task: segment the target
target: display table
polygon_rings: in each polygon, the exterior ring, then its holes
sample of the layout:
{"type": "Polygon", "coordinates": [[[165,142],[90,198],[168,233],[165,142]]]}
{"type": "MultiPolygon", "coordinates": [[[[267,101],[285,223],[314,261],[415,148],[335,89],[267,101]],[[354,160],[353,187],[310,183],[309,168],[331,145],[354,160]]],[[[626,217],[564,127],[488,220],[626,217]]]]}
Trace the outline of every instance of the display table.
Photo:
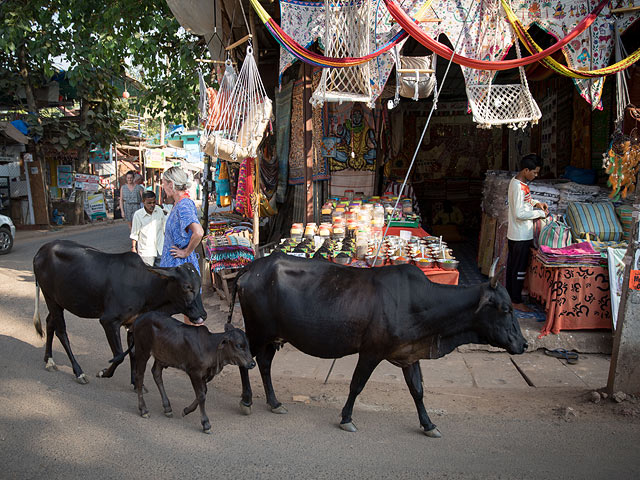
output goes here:
{"type": "Polygon", "coordinates": [[[541,332],[539,338],[551,333],[556,334],[562,330],[597,329],[612,329],[610,293],[608,268],[604,267],[583,266],[569,267],[548,267],[542,264],[533,253],[525,283],[531,297],[537,299],[545,306],[546,320],[541,332]]]}
{"type": "MultiPolygon", "coordinates": [[[[458,285],[459,278],[459,274],[458,270],[445,270],[437,267],[429,268],[417,267],[421,269],[428,279],[435,283],[454,285],[458,285]]],[[[387,235],[392,235],[399,236],[401,230],[406,230],[411,232],[412,236],[421,237],[430,236],[427,232],[421,228],[389,227],[387,235]]]]}

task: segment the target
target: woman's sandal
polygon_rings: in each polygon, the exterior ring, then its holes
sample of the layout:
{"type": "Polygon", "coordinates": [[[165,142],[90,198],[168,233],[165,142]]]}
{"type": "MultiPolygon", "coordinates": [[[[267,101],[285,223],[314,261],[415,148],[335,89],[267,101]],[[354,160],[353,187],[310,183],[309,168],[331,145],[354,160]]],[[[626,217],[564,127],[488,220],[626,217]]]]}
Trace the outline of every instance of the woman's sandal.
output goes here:
{"type": "Polygon", "coordinates": [[[579,356],[577,352],[568,351],[564,349],[558,349],[551,350],[545,349],[545,354],[559,359],[565,359],[568,364],[575,364],[578,362],[579,356]]]}

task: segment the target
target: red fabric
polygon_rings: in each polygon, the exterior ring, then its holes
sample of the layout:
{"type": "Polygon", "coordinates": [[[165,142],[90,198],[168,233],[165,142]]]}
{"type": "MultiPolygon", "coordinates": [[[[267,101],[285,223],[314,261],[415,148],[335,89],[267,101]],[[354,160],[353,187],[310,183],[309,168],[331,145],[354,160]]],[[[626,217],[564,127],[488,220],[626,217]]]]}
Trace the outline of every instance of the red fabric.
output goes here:
{"type": "Polygon", "coordinates": [[[250,157],[244,159],[241,164],[239,172],[236,199],[236,211],[241,215],[247,218],[251,218],[253,214],[251,199],[254,192],[254,158],[250,157]]]}
{"type": "Polygon", "coordinates": [[[438,55],[446,59],[452,59],[457,64],[476,69],[485,70],[505,70],[530,64],[540,60],[550,55],[564,47],[574,38],[586,30],[594,21],[609,0],[601,0],[594,10],[561,40],[547,49],[533,55],[519,59],[496,61],[486,61],[474,59],[456,54],[448,47],[429,37],[403,9],[393,0],[383,0],[393,19],[417,41],[438,55]]]}
{"type": "Polygon", "coordinates": [[[601,329],[612,329],[608,267],[546,267],[533,255],[527,274],[525,283],[531,296],[545,305],[546,315],[546,321],[538,338],[551,333],[557,334],[562,330],[601,329]]]}

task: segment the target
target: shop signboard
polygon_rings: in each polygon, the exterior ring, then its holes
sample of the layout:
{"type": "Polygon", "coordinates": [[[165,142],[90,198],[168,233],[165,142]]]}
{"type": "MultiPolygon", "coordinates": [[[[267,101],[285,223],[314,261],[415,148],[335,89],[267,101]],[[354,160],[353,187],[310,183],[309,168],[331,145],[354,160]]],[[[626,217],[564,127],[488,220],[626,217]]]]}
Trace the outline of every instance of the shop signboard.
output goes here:
{"type": "Polygon", "coordinates": [[[166,155],[164,149],[145,149],[145,167],[150,168],[163,169],[167,167],[166,160],[165,161],[166,155]]]}
{"type": "Polygon", "coordinates": [[[74,178],[71,165],[57,165],[57,188],[73,188],[74,178]]]}
{"type": "Polygon", "coordinates": [[[81,190],[89,192],[97,192],[100,187],[99,180],[99,176],[95,175],[81,174],[75,174],[74,178],[75,188],[81,190]]]}
{"type": "Polygon", "coordinates": [[[87,214],[92,221],[98,219],[107,217],[106,207],[104,197],[102,193],[89,193],[86,197],[84,208],[87,214]]]}
{"type": "Polygon", "coordinates": [[[89,163],[93,164],[97,164],[110,163],[111,161],[110,150],[104,150],[99,146],[92,144],[92,148],[89,152],[89,163]]]}

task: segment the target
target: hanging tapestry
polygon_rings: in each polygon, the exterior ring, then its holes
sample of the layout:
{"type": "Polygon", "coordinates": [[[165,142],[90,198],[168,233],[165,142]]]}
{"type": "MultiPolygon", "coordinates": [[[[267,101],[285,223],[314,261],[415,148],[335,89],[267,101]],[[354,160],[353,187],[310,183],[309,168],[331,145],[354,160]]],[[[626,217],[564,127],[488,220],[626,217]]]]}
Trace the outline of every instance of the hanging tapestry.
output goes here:
{"type": "MultiPolygon", "coordinates": [[[[435,38],[441,33],[445,34],[454,46],[463,30],[459,49],[462,55],[483,60],[494,61],[504,59],[513,43],[514,35],[498,2],[478,2],[474,0],[433,0],[432,10],[439,13],[438,17],[444,19],[440,24],[424,23],[420,26],[430,37],[435,38]]],[[[611,9],[629,6],[630,0],[615,0],[605,7],[589,29],[579,35],[562,49],[569,67],[580,70],[593,70],[607,66],[614,47],[614,35],[611,9]]],[[[511,1],[511,6],[518,19],[527,28],[534,23],[557,39],[562,38],[593,10],[598,3],[594,0],[520,1],[511,1]]],[[[602,109],[601,100],[604,78],[591,79],[572,79],[583,98],[595,108],[602,109]]],[[[462,67],[467,84],[488,83],[490,76],[496,73],[462,67]]],[[[621,34],[639,17],[638,11],[617,16],[617,27],[621,34]]],[[[411,15],[415,11],[404,4],[403,9],[411,15]]]]}
{"type": "Polygon", "coordinates": [[[255,158],[249,157],[243,160],[240,166],[238,178],[238,182],[236,198],[236,212],[245,217],[250,219],[253,215],[253,212],[251,200],[254,192],[254,174],[255,158]]]}
{"type": "Polygon", "coordinates": [[[305,123],[304,120],[304,80],[300,80],[293,83],[291,114],[291,125],[289,155],[289,185],[295,185],[304,183],[305,179],[306,159],[304,148],[305,123]]]}
{"type": "Polygon", "coordinates": [[[263,147],[258,152],[260,160],[260,186],[261,192],[265,195],[267,199],[271,199],[276,191],[278,183],[279,177],[278,159],[275,153],[274,137],[271,134],[263,144],[263,147]]]}
{"type": "MultiPolygon", "coordinates": [[[[317,181],[327,180],[330,178],[329,161],[323,154],[323,111],[326,105],[325,103],[322,107],[312,107],[313,143],[313,165],[312,180],[317,181]]],[[[312,91],[315,91],[320,81],[322,70],[318,68],[313,72],[312,83],[312,91]]]]}
{"type": "MultiPolygon", "coordinates": [[[[325,30],[325,16],[324,1],[280,0],[280,7],[281,17],[280,26],[294,40],[307,48],[317,41],[321,49],[325,30]]],[[[374,51],[385,44],[398,30],[397,24],[393,20],[382,2],[377,0],[370,0],[372,9],[371,16],[377,20],[372,21],[370,27],[370,41],[369,51],[374,51]]],[[[387,52],[378,56],[370,62],[372,96],[370,108],[381,93],[394,66],[394,59],[392,53],[387,52]]],[[[296,58],[285,49],[281,48],[280,53],[279,77],[281,81],[284,71],[295,62],[296,58]]],[[[421,0],[410,0],[402,5],[406,6],[416,6],[416,10],[425,2],[421,0]]],[[[399,49],[404,45],[404,41],[398,44],[399,49]]]]}
{"type": "Polygon", "coordinates": [[[289,82],[278,91],[275,92],[275,105],[276,111],[275,116],[276,120],[276,151],[279,164],[278,182],[276,198],[278,203],[285,203],[288,175],[289,151],[291,128],[291,114],[292,98],[293,82],[289,82]]]}
{"type": "Polygon", "coordinates": [[[323,142],[325,153],[330,151],[333,156],[327,157],[332,172],[346,169],[374,171],[376,165],[377,147],[374,118],[372,110],[358,102],[346,102],[341,104],[332,102],[324,105],[325,115],[324,121],[325,129],[323,142]]]}
{"type": "Polygon", "coordinates": [[[228,166],[227,162],[218,158],[216,164],[215,177],[214,177],[216,192],[216,203],[218,207],[228,207],[231,203],[231,196],[228,166]]]}

